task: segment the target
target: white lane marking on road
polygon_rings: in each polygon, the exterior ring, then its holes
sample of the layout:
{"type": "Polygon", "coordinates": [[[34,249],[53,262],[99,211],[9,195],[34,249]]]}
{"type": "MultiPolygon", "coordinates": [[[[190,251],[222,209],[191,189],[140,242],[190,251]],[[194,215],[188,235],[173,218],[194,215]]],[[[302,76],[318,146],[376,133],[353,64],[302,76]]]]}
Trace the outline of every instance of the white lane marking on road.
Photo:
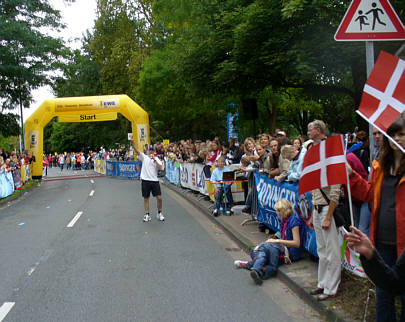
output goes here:
{"type": "Polygon", "coordinates": [[[15,302],[5,302],[0,308],[0,322],[4,320],[4,319],[13,307],[15,304],[15,302]]]}
{"type": "Polygon", "coordinates": [[[37,267],[32,267],[27,273],[28,276],[31,276],[35,270],[36,268],[37,267]]]}
{"type": "Polygon", "coordinates": [[[94,180],[90,180],[91,183],[94,184],[94,180]]]}
{"type": "Polygon", "coordinates": [[[96,191],[92,190],[89,195],[89,196],[93,196],[95,192],[96,191]]]}
{"type": "Polygon", "coordinates": [[[69,228],[73,227],[74,225],[83,213],[82,211],[79,211],[67,226],[69,228]]]}

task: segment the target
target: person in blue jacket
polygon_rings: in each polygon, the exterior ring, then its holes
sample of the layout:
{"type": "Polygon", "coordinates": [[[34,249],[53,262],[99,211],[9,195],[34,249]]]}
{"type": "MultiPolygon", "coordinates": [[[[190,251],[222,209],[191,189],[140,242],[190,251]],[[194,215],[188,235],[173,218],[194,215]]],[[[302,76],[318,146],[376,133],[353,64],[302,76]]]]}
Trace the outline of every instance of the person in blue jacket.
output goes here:
{"type": "Polygon", "coordinates": [[[227,215],[230,215],[231,213],[230,209],[233,207],[233,199],[231,191],[231,187],[232,183],[228,182],[223,182],[223,172],[229,172],[230,170],[225,164],[225,157],[221,155],[216,162],[216,167],[213,171],[211,175],[210,180],[214,187],[214,195],[215,199],[213,213],[214,216],[218,216],[219,214],[221,203],[224,203],[224,194],[226,199],[226,207],[225,211],[227,215]]]}

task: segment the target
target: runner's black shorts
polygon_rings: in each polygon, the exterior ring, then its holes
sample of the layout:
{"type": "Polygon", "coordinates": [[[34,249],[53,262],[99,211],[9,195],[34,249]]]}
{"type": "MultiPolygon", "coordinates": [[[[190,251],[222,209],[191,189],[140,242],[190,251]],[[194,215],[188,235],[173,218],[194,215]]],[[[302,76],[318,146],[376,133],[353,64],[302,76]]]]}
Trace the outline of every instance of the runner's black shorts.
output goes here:
{"type": "Polygon", "coordinates": [[[150,196],[150,192],[152,192],[152,195],[155,197],[161,195],[161,191],[159,181],[154,181],[142,180],[141,186],[142,190],[142,197],[145,198],[149,198],[150,196]]]}

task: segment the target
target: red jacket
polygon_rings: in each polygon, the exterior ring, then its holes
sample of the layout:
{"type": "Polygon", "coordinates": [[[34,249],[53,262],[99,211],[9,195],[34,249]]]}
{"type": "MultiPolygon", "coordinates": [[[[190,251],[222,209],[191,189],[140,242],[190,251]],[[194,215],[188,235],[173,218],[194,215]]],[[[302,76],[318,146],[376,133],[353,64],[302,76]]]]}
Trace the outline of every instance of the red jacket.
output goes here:
{"type": "MultiPolygon", "coordinates": [[[[379,209],[380,209],[381,193],[382,182],[384,177],[383,171],[377,161],[374,161],[370,181],[368,182],[365,180],[358,174],[354,170],[350,180],[350,185],[353,196],[361,200],[372,203],[372,211],[370,227],[370,239],[375,245],[375,239],[377,230],[379,209]]],[[[405,248],[405,174],[401,179],[396,190],[396,227],[397,249],[398,259],[405,248]]]]}

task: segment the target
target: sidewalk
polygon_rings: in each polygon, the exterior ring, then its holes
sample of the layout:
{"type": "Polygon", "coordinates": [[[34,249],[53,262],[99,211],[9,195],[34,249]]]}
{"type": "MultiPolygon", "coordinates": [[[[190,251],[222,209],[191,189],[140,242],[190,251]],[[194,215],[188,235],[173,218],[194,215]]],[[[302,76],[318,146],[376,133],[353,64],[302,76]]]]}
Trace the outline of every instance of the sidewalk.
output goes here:
{"type": "MultiPolygon", "coordinates": [[[[312,260],[308,256],[291,265],[280,265],[277,277],[287,284],[288,287],[303,300],[322,315],[329,321],[356,321],[346,315],[342,311],[338,311],[334,305],[334,299],[318,302],[315,297],[310,295],[309,291],[317,285],[317,263],[312,260]]],[[[246,219],[252,218],[243,214],[237,215],[213,217],[211,213],[212,202],[200,194],[176,186],[165,180],[163,183],[166,187],[176,192],[185,198],[204,213],[208,218],[220,226],[240,247],[246,251],[270,237],[266,234],[258,231],[258,222],[251,222],[241,225],[246,219]]]]}

